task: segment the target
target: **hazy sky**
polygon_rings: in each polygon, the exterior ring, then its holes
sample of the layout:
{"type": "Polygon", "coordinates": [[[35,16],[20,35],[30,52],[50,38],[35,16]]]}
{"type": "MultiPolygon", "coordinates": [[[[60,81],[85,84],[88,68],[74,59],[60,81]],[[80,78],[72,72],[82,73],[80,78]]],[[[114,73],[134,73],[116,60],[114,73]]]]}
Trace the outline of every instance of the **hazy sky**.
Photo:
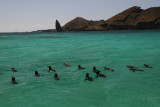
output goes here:
{"type": "Polygon", "coordinates": [[[0,32],[15,32],[32,31],[42,29],[51,29],[55,28],[55,20],[58,19],[58,20],[62,26],[69,21],[73,19],[78,16],[90,20],[99,20],[103,19],[105,20],[122,11],[133,6],[141,6],[143,10],[144,9],[151,7],[155,7],[160,6],[160,0],[0,0],[0,32]]]}

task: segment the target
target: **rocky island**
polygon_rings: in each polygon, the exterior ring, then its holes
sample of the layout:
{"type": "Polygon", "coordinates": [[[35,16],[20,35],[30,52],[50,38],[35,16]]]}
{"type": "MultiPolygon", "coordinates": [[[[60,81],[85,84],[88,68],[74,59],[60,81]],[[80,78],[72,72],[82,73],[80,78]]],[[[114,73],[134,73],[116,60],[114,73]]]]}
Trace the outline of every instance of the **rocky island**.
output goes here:
{"type": "Polygon", "coordinates": [[[56,29],[44,30],[40,30],[43,32],[52,32],[59,31],[57,32],[66,31],[98,31],[115,30],[145,30],[160,29],[160,7],[152,7],[145,10],[141,9],[141,7],[135,6],[134,6],[130,8],[125,10],[122,12],[112,17],[107,20],[103,20],[97,21],[87,20],[81,17],[78,17],[65,24],[65,25],[61,27],[61,26],[57,19],[56,22],[56,29]]]}

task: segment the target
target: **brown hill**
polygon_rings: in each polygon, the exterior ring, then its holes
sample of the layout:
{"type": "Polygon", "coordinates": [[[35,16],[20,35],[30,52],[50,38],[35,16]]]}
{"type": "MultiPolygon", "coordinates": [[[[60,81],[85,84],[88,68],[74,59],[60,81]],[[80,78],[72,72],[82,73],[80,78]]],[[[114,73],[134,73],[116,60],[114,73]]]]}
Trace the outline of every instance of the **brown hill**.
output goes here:
{"type": "Polygon", "coordinates": [[[102,20],[100,21],[94,21],[90,20],[90,21],[80,17],[78,17],[74,19],[69,22],[63,26],[63,30],[64,29],[68,31],[79,31],[94,30],[101,30],[105,28],[103,27],[102,27],[98,24],[101,23],[106,22],[102,20]]]}
{"type": "Polygon", "coordinates": [[[87,25],[88,27],[88,21],[86,19],[79,17],[78,17],[74,19],[69,22],[63,26],[63,28],[69,31],[83,30],[87,25]]]}
{"type": "Polygon", "coordinates": [[[160,29],[160,7],[154,7],[144,10],[140,8],[142,7],[134,6],[116,15],[105,21],[101,20],[102,21],[90,21],[80,17],[78,17],[69,22],[63,26],[63,30],[64,29],[68,31],[92,31],[109,30],[117,30],[140,29],[160,29]]]}
{"type": "Polygon", "coordinates": [[[134,25],[135,23],[135,21],[140,14],[141,14],[143,10],[141,9],[140,8],[140,7],[135,6],[133,7],[132,7],[114,16],[106,21],[109,25],[134,25]]]}
{"type": "Polygon", "coordinates": [[[144,10],[143,10],[139,7],[136,6],[132,7],[114,16],[106,21],[106,22],[108,25],[108,29],[156,29],[160,28],[160,7],[154,7],[144,10]]]}
{"type": "MultiPolygon", "coordinates": [[[[160,29],[160,7],[155,7],[149,8],[145,10],[141,9],[141,7],[136,6],[132,6],[134,7],[129,8],[105,21],[103,20],[97,21],[87,20],[81,17],[78,17],[72,20],[63,26],[61,30],[61,27],[59,22],[58,24],[56,20],[56,29],[60,29],[57,31],[92,31],[117,30],[133,30],[150,29],[160,29]]],[[[51,29],[49,30],[39,30],[39,32],[55,32],[55,30],[51,29]]]]}

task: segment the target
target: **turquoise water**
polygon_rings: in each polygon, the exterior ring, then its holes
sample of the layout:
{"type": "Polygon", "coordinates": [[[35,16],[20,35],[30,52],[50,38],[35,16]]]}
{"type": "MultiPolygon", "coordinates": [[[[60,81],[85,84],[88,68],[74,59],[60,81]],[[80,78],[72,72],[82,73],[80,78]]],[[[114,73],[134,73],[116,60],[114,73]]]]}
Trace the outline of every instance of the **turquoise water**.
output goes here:
{"type": "Polygon", "coordinates": [[[3,107],[160,107],[160,35],[160,31],[110,31],[106,32],[81,32],[59,33],[16,33],[0,34],[0,106],[3,107]],[[95,79],[96,75],[92,71],[92,66],[96,66],[103,74],[107,75],[107,78],[99,78],[95,79]],[[47,65],[51,65],[56,71],[60,78],[60,81],[54,81],[54,72],[48,72],[47,65]],[[131,72],[125,65],[134,65],[145,71],[143,72],[131,72]],[[94,82],[85,81],[84,83],[85,73],[87,72],[94,78],[94,82]],[[11,76],[15,76],[15,77],[19,84],[16,85],[10,84],[11,76]],[[113,68],[116,72],[104,71],[103,66],[113,68]],[[77,65],[80,64],[88,69],[77,71],[77,65]],[[40,74],[45,76],[37,77],[34,76],[34,70],[38,70],[40,74]],[[154,69],[148,69],[143,67],[144,63],[151,65],[154,69]],[[19,71],[17,72],[8,71],[13,67],[19,71]],[[62,64],[65,62],[71,65],[71,67],[66,67],[62,64]]]}

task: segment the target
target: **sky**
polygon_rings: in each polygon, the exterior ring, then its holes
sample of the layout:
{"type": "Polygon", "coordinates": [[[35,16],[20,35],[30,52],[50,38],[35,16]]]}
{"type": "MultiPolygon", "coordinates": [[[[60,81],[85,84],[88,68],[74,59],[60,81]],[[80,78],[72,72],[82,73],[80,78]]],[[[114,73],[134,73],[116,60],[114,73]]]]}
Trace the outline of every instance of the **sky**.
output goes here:
{"type": "Polygon", "coordinates": [[[152,7],[156,7],[160,6],[160,0],[0,0],[0,32],[27,32],[39,30],[50,29],[54,29],[55,27],[55,23],[56,19],[60,22],[61,26],[72,20],[77,17],[82,17],[88,20],[106,20],[111,17],[123,11],[124,10],[133,6],[139,6],[143,9],[146,9],[152,7]]]}

